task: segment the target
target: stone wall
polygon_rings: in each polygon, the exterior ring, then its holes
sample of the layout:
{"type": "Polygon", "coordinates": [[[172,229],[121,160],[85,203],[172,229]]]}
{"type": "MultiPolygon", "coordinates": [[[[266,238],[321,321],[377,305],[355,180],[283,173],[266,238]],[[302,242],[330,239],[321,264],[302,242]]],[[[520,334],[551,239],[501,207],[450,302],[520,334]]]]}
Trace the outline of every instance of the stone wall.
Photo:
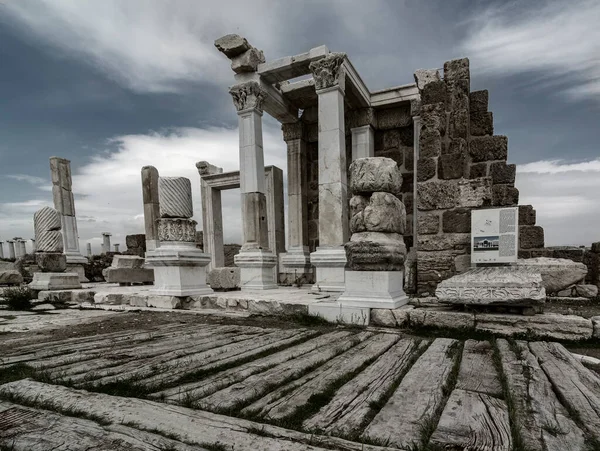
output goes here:
{"type": "MultiPolygon", "coordinates": [[[[518,205],[519,191],[514,187],[516,168],[515,164],[507,164],[508,150],[508,140],[506,136],[494,135],[493,116],[488,110],[488,90],[470,92],[469,60],[465,58],[445,62],[443,80],[437,70],[418,71],[415,75],[421,96],[421,128],[419,138],[419,159],[417,165],[418,233],[417,270],[417,289],[419,294],[433,293],[439,282],[470,267],[470,238],[471,210],[492,207],[506,207],[518,205]]],[[[535,224],[535,212],[531,206],[521,206],[520,225],[521,248],[527,251],[544,247],[543,229],[535,224]]]]}

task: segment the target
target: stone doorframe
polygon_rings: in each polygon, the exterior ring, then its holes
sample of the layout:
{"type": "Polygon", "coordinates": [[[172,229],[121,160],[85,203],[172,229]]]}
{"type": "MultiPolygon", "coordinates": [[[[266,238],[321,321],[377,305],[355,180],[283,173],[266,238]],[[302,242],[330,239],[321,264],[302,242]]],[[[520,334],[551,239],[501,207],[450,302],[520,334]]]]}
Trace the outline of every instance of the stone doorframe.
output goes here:
{"type": "MultiPolygon", "coordinates": [[[[223,173],[221,169],[202,160],[196,164],[201,178],[202,219],[203,227],[203,240],[204,252],[211,255],[210,269],[224,266],[223,226],[221,196],[221,191],[240,188],[240,171],[235,171],[223,173]]],[[[285,226],[283,180],[283,171],[275,166],[265,166],[265,180],[268,239],[269,248],[279,259],[279,255],[285,251],[285,226]]],[[[275,268],[274,280],[278,280],[279,264],[275,268]]]]}

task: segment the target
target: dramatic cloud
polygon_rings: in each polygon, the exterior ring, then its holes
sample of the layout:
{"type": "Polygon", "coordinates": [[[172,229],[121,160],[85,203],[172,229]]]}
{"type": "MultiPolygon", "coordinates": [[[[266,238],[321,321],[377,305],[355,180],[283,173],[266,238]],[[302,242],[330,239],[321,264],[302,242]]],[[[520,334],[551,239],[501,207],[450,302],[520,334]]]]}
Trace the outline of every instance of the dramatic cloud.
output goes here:
{"type": "Polygon", "coordinates": [[[492,4],[472,16],[467,26],[472,30],[460,47],[471,59],[473,65],[480,73],[504,75],[535,72],[535,76],[529,80],[533,83],[540,83],[553,85],[573,99],[578,99],[592,95],[600,100],[600,26],[600,2],[593,0],[578,0],[565,2],[556,0],[552,1],[492,4]]]}
{"type": "Polygon", "coordinates": [[[9,174],[5,176],[20,182],[25,182],[34,185],[40,185],[47,184],[50,182],[40,177],[23,174],[9,174]]]}
{"type": "Polygon", "coordinates": [[[600,222],[600,210],[598,206],[597,194],[600,190],[600,158],[585,162],[541,161],[525,164],[517,167],[517,181],[516,185],[520,191],[520,204],[532,204],[537,212],[537,224],[543,226],[545,230],[546,245],[589,245],[592,241],[600,241],[600,230],[597,226],[600,222]]]}

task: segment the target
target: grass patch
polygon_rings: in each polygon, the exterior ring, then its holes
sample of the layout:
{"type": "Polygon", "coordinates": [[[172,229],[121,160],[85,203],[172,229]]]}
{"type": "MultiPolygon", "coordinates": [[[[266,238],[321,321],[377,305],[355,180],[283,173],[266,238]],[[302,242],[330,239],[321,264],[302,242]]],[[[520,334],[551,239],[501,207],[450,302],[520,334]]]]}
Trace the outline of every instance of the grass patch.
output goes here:
{"type": "Polygon", "coordinates": [[[0,368],[0,385],[23,379],[30,378],[40,382],[50,383],[52,382],[50,377],[46,371],[36,369],[26,364],[20,363],[3,368],[0,368]]]}
{"type": "Polygon", "coordinates": [[[9,310],[30,310],[32,306],[31,302],[35,297],[35,292],[31,290],[27,287],[11,287],[3,289],[2,295],[9,310]]]}

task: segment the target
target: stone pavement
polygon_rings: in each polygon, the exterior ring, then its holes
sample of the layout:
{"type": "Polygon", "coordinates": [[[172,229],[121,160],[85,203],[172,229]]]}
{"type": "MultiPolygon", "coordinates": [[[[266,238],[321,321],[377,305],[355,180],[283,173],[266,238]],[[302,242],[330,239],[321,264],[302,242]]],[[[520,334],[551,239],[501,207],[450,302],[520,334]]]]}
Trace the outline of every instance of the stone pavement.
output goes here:
{"type": "Polygon", "coordinates": [[[0,386],[0,445],[16,451],[95,449],[200,450],[415,450],[438,449],[501,450],[523,449],[556,451],[594,449],[600,442],[600,379],[558,343],[497,340],[493,342],[444,338],[419,338],[377,329],[334,327],[257,327],[240,320],[235,323],[171,323],[143,331],[129,330],[77,338],[53,339],[49,335],[15,340],[12,334],[0,336],[0,376],[19,370],[21,375],[0,386]]]}

